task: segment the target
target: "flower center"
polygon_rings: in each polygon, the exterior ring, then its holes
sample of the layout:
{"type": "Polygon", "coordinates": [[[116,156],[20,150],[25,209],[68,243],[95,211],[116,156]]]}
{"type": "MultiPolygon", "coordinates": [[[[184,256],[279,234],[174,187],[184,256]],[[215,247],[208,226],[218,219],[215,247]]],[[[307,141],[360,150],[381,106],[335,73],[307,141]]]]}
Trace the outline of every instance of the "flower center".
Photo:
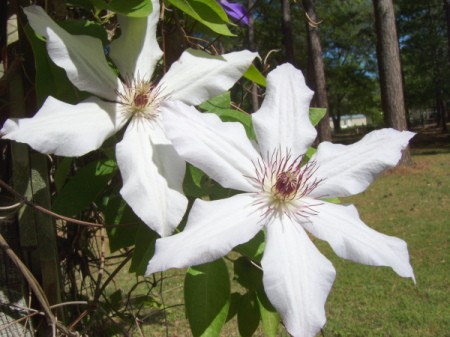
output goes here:
{"type": "Polygon", "coordinates": [[[275,184],[273,186],[273,192],[281,198],[287,199],[296,192],[298,188],[298,180],[295,172],[289,171],[282,172],[277,175],[275,184]]]}
{"type": "Polygon", "coordinates": [[[310,201],[304,199],[320,184],[321,180],[313,177],[316,170],[316,163],[311,161],[302,166],[304,155],[293,159],[289,152],[284,155],[279,149],[272,154],[268,160],[255,163],[256,177],[251,179],[259,185],[262,189],[258,193],[258,203],[262,204],[266,209],[265,215],[284,214],[291,216],[297,215],[306,216],[315,213],[311,209],[310,201]]]}
{"type": "Polygon", "coordinates": [[[136,107],[145,107],[147,104],[149,100],[149,94],[147,93],[140,93],[139,95],[138,93],[134,99],[134,102],[133,102],[136,107]]]}
{"type": "Polygon", "coordinates": [[[122,88],[117,93],[118,98],[123,108],[123,112],[129,118],[135,117],[147,119],[153,119],[159,116],[159,107],[165,97],[161,96],[159,90],[151,81],[142,80],[138,77],[132,79],[128,79],[122,83],[122,88]]]}

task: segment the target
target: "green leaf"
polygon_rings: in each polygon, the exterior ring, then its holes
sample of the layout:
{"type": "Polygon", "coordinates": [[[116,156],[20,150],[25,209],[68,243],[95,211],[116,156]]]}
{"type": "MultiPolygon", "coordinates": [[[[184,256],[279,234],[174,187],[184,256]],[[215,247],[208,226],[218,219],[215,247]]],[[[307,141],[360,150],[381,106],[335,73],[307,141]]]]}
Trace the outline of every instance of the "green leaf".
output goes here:
{"type": "Polygon", "coordinates": [[[193,336],[212,337],[219,336],[222,328],[225,323],[228,313],[230,297],[230,282],[227,267],[222,258],[213,262],[189,268],[185,278],[184,287],[185,307],[187,318],[189,322],[193,336]]]}
{"type": "MultiPolygon", "coordinates": [[[[208,7],[212,11],[219,17],[222,22],[226,23],[230,23],[229,17],[222,7],[222,6],[219,5],[218,1],[214,0],[186,0],[195,8],[199,8],[203,7],[201,5],[208,7]]],[[[204,19],[208,20],[210,19],[209,17],[205,15],[204,19]]],[[[201,9],[199,13],[204,13],[201,9]]],[[[204,12],[206,15],[207,13],[208,12],[204,12]]]]}
{"type": "Polygon", "coordinates": [[[105,217],[106,229],[108,234],[110,250],[113,252],[123,248],[129,247],[135,244],[136,233],[141,222],[131,209],[119,195],[108,199],[105,205],[101,206],[105,217]],[[120,225],[121,226],[107,226],[110,225],[120,225]]]}
{"type": "Polygon", "coordinates": [[[230,299],[230,303],[228,312],[227,316],[226,321],[227,322],[233,318],[237,313],[238,307],[239,302],[242,296],[240,293],[235,292],[231,294],[230,299]]]}
{"type": "Polygon", "coordinates": [[[116,13],[131,17],[146,17],[151,14],[153,9],[151,0],[129,0],[125,1],[121,0],[111,0],[109,3],[102,0],[92,0],[94,6],[100,9],[105,9],[110,10],[116,13]]]}
{"type": "Polygon", "coordinates": [[[336,197],[334,198],[323,198],[322,200],[332,203],[339,204],[341,204],[341,202],[340,198],[336,197]]]}
{"type": "Polygon", "coordinates": [[[54,176],[54,181],[57,192],[59,192],[65,183],[68,178],[68,176],[70,172],[73,160],[73,158],[67,157],[61,157],[57,158],[56,168],[54,176]]]}
{"type": "Polygon", "coordinates": [[[63,186],[61,190],[56,196],[53,202],[52,211],[68,216],[72,216],[77,214],[83,210],[92,202],[97,199],[100,194],[105,188],[111,178],[117,171],[117,165],[115,161],[109,160],[102,160],[92,162],[83,167],[63,186]]]}
{"type": "Polygon", "coordinates": [[[29,41],[33,51],[35,62],[36,74],[35,78],[36,92],[36,98],[38,106],[41,106],[45,100],[50,95],[58,99],[68,103],[76,103],[89,96],[88,93],[79,91],[78,89],[74,87],[67,77],[65,71],[53,63],[49,57],[47,51],[45,41],[42,37],[37,36],[30,26],[26,25],[24,29],[26,35],[29,41]]]}
{"type": "Polygon", "coordinates": [[[102,41],[103,45],[105,46],[109,44],[108,36],[103,26],[98,23],[92,21],[82,20],[64,20],[57,23],[68,32],[74,35],[88,35],[97,38],[102,41]]]}
{"type": "Polygon", "coordinates": [[[213,182],[210,189],[209,200],[216,200],[228,198],[234,195],[241,193],[240,191],[229,189],[223,187],[217,183],[213,182]]]}
{"type": "Polygon", "coordinates": [[[252,64],[244,74],[243,76],[248,79],[264,87],[266,87],[266,79],[262,73],[257,69],[255,65],[252,64]]]}
{"type": "Polygon", "coordinates": [[[234,261],[234,272],[235,276],[234,277],[238,282],[240,284],[244,287],[250,290],[257,290],[263,288],[262,278],[263,274],[262,270],[253,265],[249,259],[245,257],[241,257],[234,261]]]}
{"type": "Polygon", "coordinates": [[[314,126],[318,124],[323,117],[325,116],[326,112],[326,108],[309,108],[309,117],[311,122],[314,126]]]}
{"type": "Polygon", "coordinates": [[[168,0],[168,2],[210,29],[216,33],[227,36],[234,36],[235,34],[231,33],[227,25],[229,21],[228,17],[217,1],[213,0],[168,0]]]}
{"type": "Polygon", "coordinates": [[[251,337],[254,333],[258,327],[261,316],[260,317],[259,307],[255,292],[251,291],[242,296],[239,302],[238,307],[238,311],[237,315],[238,321],[238,328],[239,332],[242,337],[251,337]]]}
{"type": "Polygon", "coordinates": [[[305,152],[305,157],[306,161],[309,161],[311,157],[315,154],[317,150],[315,148],[311,147],[310,146],[307,150],[306,154],[305,152]]]}
{"type": "Polygon", "coordinates": [[[155,246],[156,239],[159,239],[159,235],[144,224],[139,224],[136,232],[135,241],[135,248],[132,259],[130,267],[129,272],[133,272],[139,275],[144,275],[149,261],[154,254],[155,246]]]}
{"type": "Polygon", "coordinates": [[[231,102],[230,92],[226,92],[223,94],[215,97],[199,105],[200,108],[206,111],[211,112],[216,114],[220,117],[222,121],[227,122],[240,122],[244,127],[248,137],[251,139],[255,139],[256,137],[253,129],[252,120],[250,115],[244,112],[236,110],[230,108],[231,102]]]}
{"type": "Polygon", "coordinates": [[[256,136],[253,128],[251,116],[249,114],[236,110],[229,109],[225,110],[222,110],[215,113],[220,117],[222,121],[227,122],[239,122],[243,125],[247,135],[250,139],[256,139],[256,136]]]}
{"type": "Polygon", "coordinates": [[[206,111],[215,113],[224,110],[230,109],[231,103],[231,96],[229,91],[214,97],[206,101],[199,105],[200,108],[206,111]]]}
{"type": "Polygon", "coordinates": [[[276,337],[278,328],[280,323],[280,317],[269,301],[263,289],[261,289],[256,292],[260,314],[261,315],[262,325],[266,337],[276,337]]]}
{"type": "Polygon", "coordinates": [[[190,164],[187,164],[187,169],[185,175],[183,184],[183,188],[184,194],[188,197],[194,197],[199,198],[207,195],[210,193],[211,187],[209,182],[205,181],[207,177],[202,171],[195,167],[190,164]]]}
{"type": "Polygon", "coordinates": [[[198,187],[201,187],[201,183],[203,178],[205,175],[202,171],[194,166],[190,165],[189,164],[189,169],[192,179],[193,183],[198,187]]]}
{"type": "Polygon", "coordinates": [[[236,246],[233,250],[257,262],[261,261],[264,250],[265,244],[265,235],[264,231],[260,231],[255,237],[246,243],[236,246]]]}

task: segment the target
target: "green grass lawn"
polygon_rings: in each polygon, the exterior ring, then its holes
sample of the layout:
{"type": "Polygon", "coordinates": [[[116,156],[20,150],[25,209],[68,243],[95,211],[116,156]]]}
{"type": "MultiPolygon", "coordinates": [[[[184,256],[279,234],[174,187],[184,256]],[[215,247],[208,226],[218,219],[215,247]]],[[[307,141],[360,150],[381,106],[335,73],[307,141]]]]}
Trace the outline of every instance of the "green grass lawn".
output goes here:
{"type": "MultiPolygon", "coordinates": [[[[352,203],[356,205],[363,220],[371,227],[383,233],[404,239],[408,244],[411,261],[416,277],[417,285],[410,279],[402,279],[389,268],[364,266],[337,258],[326,243],[315,240],[319,248],[333,263],[337,271],[337,277],[326,306],[328,321],[321,335],[328,337],[361,336],[445,337],[450,335],[450,148],[448,140],[438,143],[426,142],[420,137],[413,144],[413,159],[416,165],[411,168],[397,168],[384,174],[362,194],[341,200],[345,203],[352,203]]],[[[143,336],[191,336],[188,324],[184,317],[183,298],[183,270],[167,271],[162,294],[167,308],[165,317],[161,311],[144,320],[143,336]]],[[[239,336],[235,319],[231,320],[224,328],[222,336],[239,336]]],[[[254,336],[264,336],[259,329],[254,336]]],[[[280,331],[280,336],[287,336],[284,332],[280,331]]]]}
{"type": "MultiPolygon", "coordinates": [[[[387,268],[363,266],[336,258],[324,244],[319,245],[324,253],[330,258],[337,270],[337,278],[327,304],[328,322],[324,330],[324,336],[418,336],[450,336],[450,153],[428,155],[414,155],[416,167],[412,168],[398,168],[383,175],[363,194],[346,199],[345,202],[354,203],[358,208],[362,219],[373,228],[387,234],[403,238],[408,244],[411,261],[416,275],[417,285],[408,279],[403,279],[387,268]]],[[[415,151],[421,153],[426,151],[415,151]]]]}

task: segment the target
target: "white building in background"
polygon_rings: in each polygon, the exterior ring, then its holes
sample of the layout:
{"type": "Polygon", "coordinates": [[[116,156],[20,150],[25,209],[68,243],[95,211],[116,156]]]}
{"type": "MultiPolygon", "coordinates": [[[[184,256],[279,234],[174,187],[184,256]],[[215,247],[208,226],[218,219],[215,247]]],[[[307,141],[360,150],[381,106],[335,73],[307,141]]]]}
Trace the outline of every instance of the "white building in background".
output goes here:
{"type": "MultiPolygon", "coordinates": [[[[343,129],[358,127],[363,126],[367,126],[370,122],[366,116],[362,114],[358,114],[354,115],[345,115],[341,116],[340,121],[340,128],[343,129]]],[[[334,129],[333,121],[331,117],[330,118],[330,127],[334,129]]]]}

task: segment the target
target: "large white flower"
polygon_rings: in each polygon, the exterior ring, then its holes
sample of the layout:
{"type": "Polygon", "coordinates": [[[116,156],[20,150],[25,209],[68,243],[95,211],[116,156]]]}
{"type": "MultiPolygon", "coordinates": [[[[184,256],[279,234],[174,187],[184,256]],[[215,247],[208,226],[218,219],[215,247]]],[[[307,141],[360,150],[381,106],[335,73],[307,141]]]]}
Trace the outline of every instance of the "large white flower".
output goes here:
{"type": "Polygon", "coordinates": [[[252,116],[259,150],[248,140],[242,126],[237,123],[223,123],[213,114],[203,113],[179,103],[173,103],[162,111],[164,124],[177,152],[189,162],[200,168],[223,186],[246,192],[223,200],[211,201],[197,200],[190,213],[187,225],[183,232],[170,237],[157,240],[155,254],[148,266],[147,274],[175,267],[179,268],[205,263],[224,256],[235,246],[246,242],[262,229],[266,230],[266,244],[262,262],[264,288],[271,302],[281,315],[287,329],[294,336],[314,336],[326,322],[324,305],[335,277],[335,270],[329,261],[315,248],[306,231],[321,239],[326,240],[340,257],[370,265],[389,266],[401,276],[414,278],[408,255],[406,243],[400,239],[382,234],[366,226],[360,219],[355,206],[334,204],[321,199],[346,196],[364,191],[380,172],[397,164],[402,151],[414,133],[385,129],[372,132],[355,144],[347,146],[323,142],[308,163],[303,163],[303,155],[317,134],[308,117],[309,103],[314,93],[306,86],[302,73],[287,63],[272,71],[267,78],[267,93],[261,109],[252,116]]]}
{"type": "Polygon", "coordinates": [[[212,56],[200,51],[188,50],[172,66],[159,83],[153,84],[152,77],[155,67],[162,54],[156,39],[156,29],[160,12],[159,0],[153,0],[153,12],[146,18],[118,17],[122,35],[111,43],[110,56],[121,73],[118,77],[108,64],[100,40],[89,36],[71,35],[52,21],[41,7],[31,6],[24,9],[31,25],[36,32],[46,38],[47,50],[54,63],[65,70],[70,81],[79,89],[96,95],[76,105],[69,105],[50,96],[33,118],[6,121],[1,131],[3,137],[28,144],[39,152],[68,156],[79,156],[100,147],[104,140],[119,130],[128,123],[123,139],[116,147],[116,156],[123,180],[122,196],[143,221],[162,236],[170,234],[180,221],[186,209],[187,201],[182,192],[182,184],[186,164],[177,154],[166,136],[161,121],[161,106],[168,101],[180,100],[187,104],[198,104],[229,89],[242,75],[257,54],[246,51],[232,53],[221,56],[212,56]]]}

